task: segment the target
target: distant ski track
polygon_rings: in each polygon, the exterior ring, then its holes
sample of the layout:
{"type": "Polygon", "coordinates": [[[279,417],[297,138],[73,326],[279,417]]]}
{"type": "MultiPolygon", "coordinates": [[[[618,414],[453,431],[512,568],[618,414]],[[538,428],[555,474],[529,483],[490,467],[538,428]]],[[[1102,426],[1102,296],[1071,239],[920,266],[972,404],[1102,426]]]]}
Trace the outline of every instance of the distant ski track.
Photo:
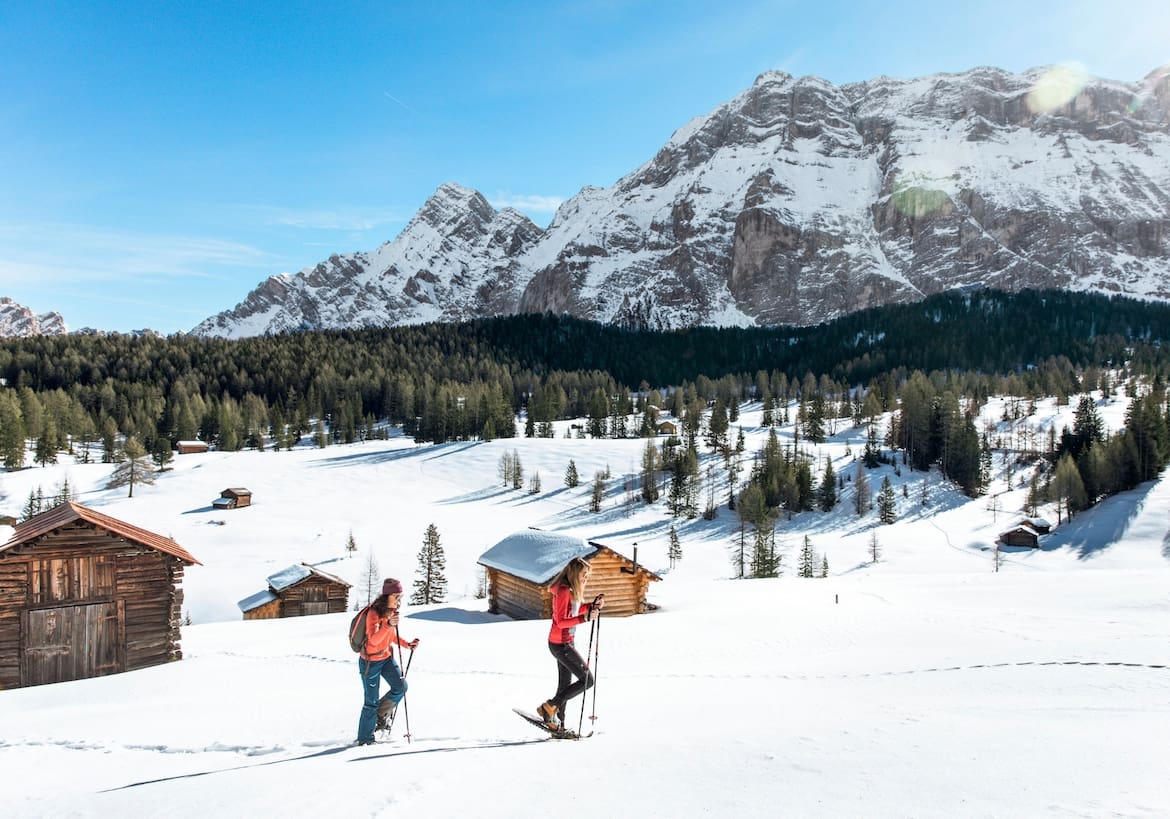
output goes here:
{"type": "MultiPolygon", "coordinates": [[[[995,668],[1039,666],[1069,666],[1135,668],[1162,670],[1170,669],[1170,664],[1145,663],[1111,660],[1073,660],[1022,661],[943,666],[913,669],[874,671],[829,675],[796,675],[767,672],[722,673],[666,674],[610,672],[620,677],[631,679],[643,678],[650,679],[678,678],[715,679],[745,679],[752,678],[794,680],[856,679],[870,677],[910,675],[930,672],[974,670],[995,668]]],[[[446,676],[481,676],[519,678],[531,678],[539,675],[515,672],[474,669],[428,669],[428,674],[446,676]]],[[[353,661],[305,654],[273,655],[245,655],[232,652],[218,652],[217,655],[268,661],[276,659],[303,659],[334,663],[348,663],[353,661]]],[[[6,746],[0,739],[0,749],[6,746]]]]}

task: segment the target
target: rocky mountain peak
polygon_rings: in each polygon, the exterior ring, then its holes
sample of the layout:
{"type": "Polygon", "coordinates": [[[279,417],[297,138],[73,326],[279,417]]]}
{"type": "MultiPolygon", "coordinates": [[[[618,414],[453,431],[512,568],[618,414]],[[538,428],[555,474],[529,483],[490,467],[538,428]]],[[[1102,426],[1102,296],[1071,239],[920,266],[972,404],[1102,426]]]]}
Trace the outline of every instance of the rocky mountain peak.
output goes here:
{"type": "Polygon", "coordinates": [[[0,297],[0,337],[9,338],[42,335],[62,335],[68,332],[63,318],[58,312],[34,314],[32,310],[7,297],[0,297]]]}
{"type": "Polygon", "coordinates": [[[839,86],[820,78],[766,71],[744,92],[680,127],[652,158],[608,188],[587,187],[563,203],[545,231],[509,208],[496,211],[480,193],[450,182],[439,187],[397,238],[373,252],[336,256],[299,274],[263,284],[237,309],[210,319],[194,331],[218,335],[253,334],[287,329],[454,320],[516,312],[550,310],[622,325],[665,328],[705,324],[812,324],[873,305],[914,300],[955,287],[1096,289],[1150,298],[1170,299],[1170,77],[1161,68],[1137,84],[1097,79],[1058,65],[1015,74],[992,67],[907,79],[885,77],[839,86]]]}

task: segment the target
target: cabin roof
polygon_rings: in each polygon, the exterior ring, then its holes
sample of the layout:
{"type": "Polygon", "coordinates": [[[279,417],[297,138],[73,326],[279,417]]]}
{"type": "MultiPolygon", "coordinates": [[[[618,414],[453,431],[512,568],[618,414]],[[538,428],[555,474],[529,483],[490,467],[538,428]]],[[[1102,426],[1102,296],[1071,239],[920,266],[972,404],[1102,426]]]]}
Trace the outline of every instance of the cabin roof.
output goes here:
{"type": "Polygon", "coordinates": [[[242,612],[247,612],[260,607],[278,599],[277,595],[270,589],[265,589],[241,600],[237,604],[242,612]]]}
{"type": "Polygon", "coordinates": [[[1037,537],[1041,534],[1037,530],[1027,523],[1020,523],[1001,533],[1001,537],[1016,532],[1023,532],[1037,537]]]}
{"type": "Polygon", "coordinates": [[[592,556],[599,547],[574,536],[528,528],[509,535],[484,552],[477,562],[485,567],[497,569],[536,584],[548,584],[573,558],[592,556]]]}
{"type": "Polygon", "coordinates": [[[222,491],[221,495],[229,493],[236,496],[247,496],[252,494],[251,490],[241,487],[230,487],[222,491]]]}
{"type": "Polygon", "coordinates": [[[0,554],[29,542],[69,524],[80,520],[120,536],[131,542],[171,555],[190,565],[201,563],[175,541],[71,501],[68,501],[18,524],[11,538],[0,547],[0,554]]]}
{"type": "Polygon", "coordinates": [[[327,573],[307,564],[302,563],[290,566],[268,577],[267,581],[271,589],[278,592],[298,583],[312,575],[316,575],[328,580],[344,585],[348,588],[352,585],[334,575],[327,573]]]}

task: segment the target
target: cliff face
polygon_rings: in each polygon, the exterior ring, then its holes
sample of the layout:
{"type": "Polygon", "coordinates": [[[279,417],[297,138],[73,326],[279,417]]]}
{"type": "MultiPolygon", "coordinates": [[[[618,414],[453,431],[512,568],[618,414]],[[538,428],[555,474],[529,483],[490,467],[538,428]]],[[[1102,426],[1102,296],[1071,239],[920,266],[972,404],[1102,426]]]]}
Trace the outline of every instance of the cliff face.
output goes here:
{"type": "Polygon", "coordinates": [[[196,334],[238,336],[301,328],[400,324],[545,310],[624,325],[663,328],[707,324],[811,324],[877,304],[909,301],[959,286],[983,286],[1011,290],[1033,287],[1103,290],[1162,300],[1170,296],[1170,74],[1162,70],[1135,84],[1079,77],[1058,69],[1015,74],[983,67],[961,74],[905,80],[884,78],[839,87],[816,78],[767,73],[734,99],[679,129],[655,157],[608,189],[586,188],[563,205],[544,231],[513,210],[495,211],[480,194],[455,185],[443,185],[395,240],[372,253],[337,257],[293,276],[271,277],[236,308],[202,322],[196,334]]]}

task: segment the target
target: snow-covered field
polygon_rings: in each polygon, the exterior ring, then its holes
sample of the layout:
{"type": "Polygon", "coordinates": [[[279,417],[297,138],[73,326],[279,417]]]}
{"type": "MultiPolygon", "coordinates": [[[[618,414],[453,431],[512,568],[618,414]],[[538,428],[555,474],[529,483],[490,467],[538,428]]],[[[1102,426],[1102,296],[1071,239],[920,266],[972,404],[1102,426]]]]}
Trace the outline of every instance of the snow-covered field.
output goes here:
{"type": "MultiPolygon", "coordinates": [[[[0,512],[16,515],[37,485],[50,495],[67,475],[79,502],[174,538],[204,564],[187,570],[183,662],[98,679],[0,692],[0,774],[3,816],[368,816],[487,817],[546,816],[1170,816],[1170,657],[1170,482],[1160,480],[1104,502],[1045,537],[1040,551],[1012,551],[995,573],[992,543],[1019,515],[1026,488],[995,482],[996,503],[968,499],[929,476],[927,508],[920,505],[923,474],[883,467],[868,474],[874,492],[888,473],[898,490],[899,520],[889,527],[851,513],[848,483],[839,509],[782,522],[776,539],[786,551],[783,578],[732,581],[728,554],[735,517],[723,507],[716,521],[671,521],[664,506],[627,505],[620,475],[637,471],[644,442],[557,439],[418,446],[403,438],[323,449],[183,455],[151,486],[105,490],[110,466],[67,463],[0,475],[0,512]],[[555,688],[555,669],[545,645],[548,624],[493,617],[475,595],[478,556],[502,537],[527,525],[572,532],[638,558],[665,578],[651,587],[653,614],[600,621],[594,736],[581,742],[553,742],[511,713],[512,706],[531,709],[555,688]],[[358,584],[369,557],[410,589],[426,526],[436,524],[447,559],[448,603],[408,608],[403,633],[421,640],[410,671],[407,704],[412,742],[405,741],[402,714],[391,743],[352,748],[361,696],[354,656],[343,637],[349,614],[242,623],[236,602],[264,588],[266,576],[303,560],[358,584]],[[528,475],[539,469],[543,492],[504,489],[496,471],[501,455],[516,450],[528,475]],[[827,579],[795,577],[796,553],[806,533],[831,566],[827,579]],[[253,507],[218,513],[210,502],[231,485],[253,490],[253,507]],[[614,476],[602,513],[588,512],[591,476],[608,466],[614,476]],[[684,559],[669,570],[666,549],[671,522],[678,526],[684,559]],[[570,458],[583,479],[576,490],[562,484],[570,458]],[[877,533],[882,560],[869,564],[869,541],[877,533]],[[348,557],[344,546],[351,531],[359,551],[348,557]]],[[[863,445],[863,432],[849,427],[817,449],[847,475],[863,445]]],[[[1071,409],[1047,401],[1027,423],[1071,425],[1071,409]]],[[[741,417],[751,454],[763,444],[758,405],[741,417]]],[[[1118,428],[1125,405],[1119,398],[1100,407],[1108,428],[1118,428]]],[[[999,418],[1003,405],[993,400],[984,417],[999,418]]]]}

